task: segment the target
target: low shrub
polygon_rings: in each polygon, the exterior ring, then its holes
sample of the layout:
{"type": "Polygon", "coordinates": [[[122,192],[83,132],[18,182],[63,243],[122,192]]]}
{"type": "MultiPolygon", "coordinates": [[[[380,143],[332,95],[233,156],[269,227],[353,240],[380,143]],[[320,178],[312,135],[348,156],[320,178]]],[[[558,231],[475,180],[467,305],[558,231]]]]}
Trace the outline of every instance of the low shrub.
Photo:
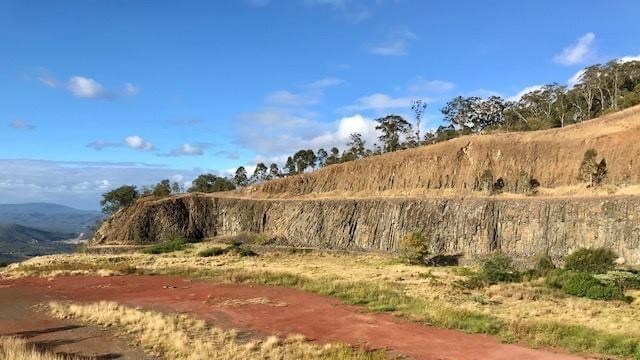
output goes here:
{"type": "Polygon", "coordinates": [[[463,279],[455,280],[453,284],[459,287],[470,290],[477,290],[482,288],[486,286],[487,284],[486,280],[483,274],[473,272],[465,277],[467,278],[463,279]]]}
{"type": "Polygon", "coordinates": [[[250,232],[243,232],[231,237],[228,242],[233,245],[251,244],[262,245],[268,245],[272,243],[273,239],[269,238],[263,234],[250,232]]]}
{"type": "Polygon", "coordinates": [[[607,285],[602,283],[592,275],[584,272],[578,272],[567,276],[561,289],[567,294],[580,297],[584,297],[596,300],[626,300],[626,299],[622,291],[617,286],[607,285]]]}
{"type": "Polygon", "coordinates": [[[613,286],[617,287],[623,291],[634,289],[640,289],[640,275],[629,271],[611,271],[604,274],[600,274],[594,275],[597,279],[607,285],[613,286]]]}
{"type": "Polygon", "coordinates": [[[244,248],[239,246],[232,246],[226,249],[225,249],[227,253],[234,255],[236,255],[242,257],[248,257],[257,256],[257,253],[249,249],[244,248]]]}
{"type": "Polygon", "coordinates": [[[536,258],[534,266],[534,269],[539,272],[543,274],[547,274],[550,271],[556,269],[556,267],[553,262],[552,258],[547,254],[540,256],[536,258]]]}
{"type": "Polygon", "coordinates": [[[398,244],[398,254],[403,261],[410,264],[416,265],[425,263],[425,257],[429,254],[427,242],[426,238],[422,232],[413,232],[406,235],[398,244]]]}
{"type": "Polygon", "coordinates": [[[602,274],[614,269],[614,260],[618,257],[612,250],[605,248],[598,248],[592,249],[582,248],[567,256],[565,260],[565,269],[573,271],[595,274],[602,274]]]}
{"type": "Polygon", "coordinates": [[[226,253],[226,250],[222,248],[218,247],[211,247],[213,248],[208,248],[200,251],[198,254],[199,257],[207,257],[218,256],[222,255],[226,253]]]}
{"type": "Polygon", "coordinates": [[[202,250],[198,254],[198,256],[203,257],[207,257],[218,256],[226,254],[236,255],[241,257],[252,256],[257,256],[257,253],[249,249],[244,248],[236,244],[230,246],[225,248],[218,247],[214,247],[202,250]]]}
{"type": "Polygon", "coordinates": [[[511,258],[503,253],[496,252],[482,262],[482,274],[484,278],[489,284],[493,284],[501,282],[514,282],[520,280],[520,274],[514,266],[511,258]]]}
{"type": "Polygon", "coordinates": [[[8,266],[8,263],[3,261],[0,261],[0,268],[3,268],[8,266]]]}
{"type": "Polygon", "coordinates": [[[150,254],[161,254],[184,250],[186,247],[186,241],[183,237],[179,237],[172,240],[167,241],[154,245],[143,250],[143,252],[150,254]]]}
{"type": "Polygon", "coordinates": [[[545,277],[544,282],[545,286],[556,289],[561,289],[569,277],[574,273],[570,271],[566,271],[561,269],[556,269],[548,272],[545,277]]]}

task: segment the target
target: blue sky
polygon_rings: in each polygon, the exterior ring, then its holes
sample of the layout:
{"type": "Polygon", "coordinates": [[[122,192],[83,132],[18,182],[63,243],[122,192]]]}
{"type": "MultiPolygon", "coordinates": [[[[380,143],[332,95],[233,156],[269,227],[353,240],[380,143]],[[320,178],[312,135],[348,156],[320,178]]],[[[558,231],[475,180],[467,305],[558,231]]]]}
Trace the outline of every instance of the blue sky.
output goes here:
{"type": "Polygon", "coordinates": [[[640,54],[640,28],[637,24],[640,2],[628,0],[617,0],[614,6],[598,1],[493,1],[325,0],[115,1],[0,1],[0,202],[51,201],[84,208],[97,208],[100,193],[126,182],[140,185],[170,178],[187,183],[205,170],[222,173],[241,165],[278,161],[300,148],[343,145],[350,132],[362,132],[371,145],[376,138],[372,119],[392,112],[409,116],[409,101],[420,98],[429,101],[425,129],[440,126],[439,108],[453,96],[499,94],[508,99],[530,87],[555,81],[565,83],[585,65],[640,54]]]}

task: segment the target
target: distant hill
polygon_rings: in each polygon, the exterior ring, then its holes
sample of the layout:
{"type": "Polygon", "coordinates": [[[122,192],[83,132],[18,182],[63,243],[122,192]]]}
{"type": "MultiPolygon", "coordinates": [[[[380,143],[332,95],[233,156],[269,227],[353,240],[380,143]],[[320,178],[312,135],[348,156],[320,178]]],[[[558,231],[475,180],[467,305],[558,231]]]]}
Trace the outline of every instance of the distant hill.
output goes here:
{"type": "Polygon", "coordinates": [[[75,245],[64,243],[60,241],[73,238],[76,234],[68,233],[58,233],[45,231],[31,228],[15,224],[0,224],[0,261],[5,262],[9,262],[21,260],[33,256],[57,253],[71,252],[75,250],[75,245]]]}
{"type": "Polygon", "coordinates": [[[102,214],[97,211],[80,210],[65,206],[56,204],[44,203],[28,203],[24,204],[0,204],[0,223],[11,224],[16,224],[35,229],[43,230],[48,232],[61,233],[86,234],[92,232],[92,229],[96,222],[102,218],[102,214]]]}

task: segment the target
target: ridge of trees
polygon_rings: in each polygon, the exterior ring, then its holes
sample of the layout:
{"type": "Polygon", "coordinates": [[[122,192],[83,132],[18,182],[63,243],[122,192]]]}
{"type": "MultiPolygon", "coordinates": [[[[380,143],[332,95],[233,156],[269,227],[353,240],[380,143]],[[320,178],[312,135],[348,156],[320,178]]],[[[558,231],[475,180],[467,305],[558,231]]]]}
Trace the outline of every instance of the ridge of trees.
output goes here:
{"type": "MultiPolygon", "coordinates": [[[[440,110],[443,116],[443,124],[434,130],[421,134],[420,127],[427,103],[419,99],[412,103],[413,124],[397,114],[390,114],[376,119],[380,144],[374,143],[370,148],[359,132],[351,134],[343,152],[335,146],[328,151],[322,148],[315,151],[311,149],[301,149],[288,157],[282,170],[275,162],[267,166],[262,162],[257,164],[252,175],[243,166],[239,166],[232,178],[208,174],[201,175],[193,181],[189,192],[207,192],[226,191],[277,178],[297,174],[335,164],[424,145],[437,143],[465,135],[499,131],[532,131],[567,126],[640,104],[640,61],[625,62],[614,60],[604,64],[592,65],[582,70],[576,83],[571,87],[555,83],[548,84],[522,95],[518,100],[506,100],[498,96],[491,96],[487,98],[458,96],[445,104],[440,110]]],[[[112,213],[131,204],[139,197],[150,196],[162,197],[186,191],[179,184],[165,179],[153,186],[145,186],[140,193],[135,186],[126,185],[103,194],[101,204],[105,213],[112,213]]],[[[606,175],[606,163],[603,158],[599,164],[595,162],[596,152],[586,154],[580,169],[580,179],[588,182],[590,186],[598,186],[606,175]]],[[[495,183],[487,181],[481,185],[500,192],[505,185],[500,177],[495,183]]],[[[540,184],[532,178],[526,181],[531,191],[535,191],[540,184]]]]}

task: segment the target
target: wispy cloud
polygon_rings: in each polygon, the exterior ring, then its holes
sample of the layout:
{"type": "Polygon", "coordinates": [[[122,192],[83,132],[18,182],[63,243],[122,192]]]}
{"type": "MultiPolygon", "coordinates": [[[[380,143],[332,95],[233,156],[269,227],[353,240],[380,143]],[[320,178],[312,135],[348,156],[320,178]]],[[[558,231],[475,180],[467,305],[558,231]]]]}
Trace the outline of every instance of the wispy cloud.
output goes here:
{"type": "Polygon", "coordinates": [[[271,0],[245,0],[246,3],[252,6],[257,7],[262,7],[270,4],[271,2],[271,0]]]}
{"type": "Polygon", "coordinates": [[[217,157],[224,157],[231,160],[236,160],[240,158],[240,156],[237,152],[233,151],[225,150],[222,150],[215,152],[213,155],[217,157]]]}
{"type": "Polygon", "coordinates": [[[543,88],[543,85],[539,84],[528,86],[527,86],[514,95],[510,96],[507,97],[506,100],[511,101],[516,101],[520,100],[523,96],[531,92],[533,92],[539,90],[543,88]]]}
{"type": "Polygon", "coordinates": [[[182,118],[172,121],[171,120],[171,124],[175,126],[188,127],[201,125],[201,124],[205,123],[205,119],[198,117],[184,117],[186,118],[182,118]]]}
{"type": "Polygon", "coordinates": [[[124,143],[107,142],[109,141],[101,140],[96,140],[87,144],[86,147],[92,148],[98,151],[102,150],[109,147],[122,147],[124,143]]]}
{"type": "Polygon", "coordinates": [[[122,92],[122,94],[126,96],[134,96],[139,94],[140,93],[140,89],[133,84],[128,82],[126,84],[125,82],[122,92]]]}
{"type": "Polygon", "coordinates": [[[202,156],[204,153],[204,146],[196,144],[191,144],[187,143],[171,150],[167,155],[170,156],[202,156]]]}
{"type": "Polygon", "coordinates": [[[91,142],[86,145],[87,147],[92,148],[99,151],[111,147],[126,147],[137,150],[142,151],[150,151],[155,150],[155,146],[151,143],[145,140],[141,137],[137,135],[132,135],[127,137],[121,142],[114,142],[103,140],[96,140],[91,142]]]}
{"type": "Polygon", "coordinates": [[[341,17],[352,23],[358,23],[363,21],[371,15],[369,9],[366,5],[354,0],[305,0],[305,3],[310,6],[327,6],[333,9],[341,17]]]}
{"type": "Polygon", "coordinates": [[[9,125],[10,128],[22,130],[32,130],[36,128],[37,127],[33,124],[24,120],[21,119],[17,119],[10,122],[9,125]]]}
{"type": "Polygon", "coordinates": [[[298,92],[292,92],[288,90],[281,90],[275,91],[267,95],[265,99],[265,103],[272,105],[297,106],[302,106],[313,105],[321,103],[324,97],[326,89],[330,87],[336,86],[344,83],[344,80],[333,77],[326,77],[301,86],[298,92]]]}
{"type": "Polygon", "coordinates": [[[58,81],[46,68],[40,67],[35,70],[35,78],[44,86],[55,89],[62,89],[67,91],[75,97],[83,99],[114,99],[120,96],[134,96],[140,94],[140,89],[135,84],[128,82],[123,84],[121,90],[117,91],[111,90],[98,81],[90,77],[79,75],[72,76],[66,81],[58,81]]]}
{"type": "Polygon", "coordinates": [[[39,82],[44,85],[51,88],[55,88],[58,86],[58,82],[54,76],[48,72],[48,70],[44,68],[39,68],[37,69],[36,70],[36,77],[39,82]]]}
{"type": "MultiPolygon", "coordinates": [[[[387,94],[381,93],[376,93],[370,95],[361,97],[356,100],[354,104],[342,107],[339,111],[346,112],[356,112],[370,110],[385,110],[401,108],[409,108],[414,98],[412,97],[393,97],[387,94]]],[[[428,99],[425,100],[429,103],[428,99]]]]}
{"type": "Polygon", "coordinates": [[[379,42],[369,46],[368,47],[369,52],[373,54],[387,56],[403,56],[407,54],[407,48],[409,43],[413,40],[417,38],[415,34],[408,30],[404,29],[405,30],[395,30],[391,32],[383,39],[379,42]]]}
{"type": "Polygon", "coordinates": [[[161,179],[171,179],[179,181],[188,188],[193,178],[204,172],[219,173],[214,170],[204,169],[183,170],[170,168],[160,164],[149,164],[122,162],[65,162],[38,160],[0,159],[0,166],[3,170],[0,174],[0,198],[2,202],[15,203],[42,201],[64,204],[81,208],[98,209],[101,194],[110,189],[126,184],[141,186],[158,183],[161,179]]]}
{"type": "Polygon", "coordinates": [[[410,83],[407,88],[409,92],[413,93],[422,94],[441,93],[445,93],[451,91],[455,88],[455,84],[453,82],[441,80],[429,80],[418,77],[410,83]]]}
{"type": "Polygon", "coordinates": [[[567,66],[581,64],[587,61],[593,57],[595,53],[595,43],[596,37],[594,33],[590,32],[581,37],[574,43],[567,47],[560,53],[554,56],[553,60],[557,63],[567,66]]]}

